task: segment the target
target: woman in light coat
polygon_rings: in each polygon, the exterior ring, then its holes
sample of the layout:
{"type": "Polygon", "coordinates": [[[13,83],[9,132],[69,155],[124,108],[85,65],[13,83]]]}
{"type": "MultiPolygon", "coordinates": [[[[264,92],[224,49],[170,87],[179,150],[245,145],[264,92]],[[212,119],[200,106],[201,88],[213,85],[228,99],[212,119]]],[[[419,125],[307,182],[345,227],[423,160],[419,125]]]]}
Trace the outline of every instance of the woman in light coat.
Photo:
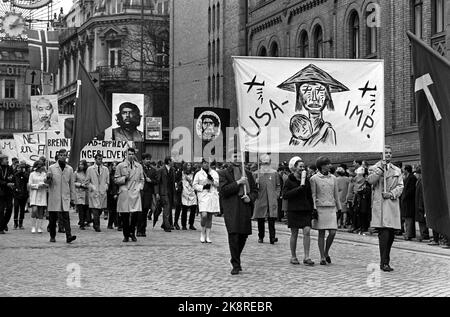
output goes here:
{"type": "Polygon", "coordinates": [[[88,222],[88,215],[89,211],[88,200],[88,186],[86,178],[86,173],[88,165],[86,160],[81,160],[78,167],[77,171],[73,174],[74,178],[75,194],[76,194],[75,201],[76,208],[79,218],[78,224],[81,230],[85,230],[85,227],[88,222]]]}
{"type": "Polygon", "coordinates": [[[38,160],[35,165],[35,169],[30,175],[28,183],[30,194],[29,203],[32,209],[31,217],[32,221],[32,227],[31,232],[34,233],[37,231],[38,233],[42,233],[42,225],[44,214],[44,210],[47,205],[47,190],[48,186],[45,182],[47,175],[45,171],[44,163],[38,160]]]}
{"type": "Polygon", "coordinates": [[[201,214],[201,228],[202,226],[200,241],[203,243],[211,243],[210,235],[212,224],[212,215],[220,212],[218,188],[219,186],[219,176],[217,172],[209,168],[209,162],[203,159],[201,171],[196,172],[193,183],[194,188],[197,192],[199,210],[201,214]]]}
{"type": "Polygon", "coordinates": [[[337,214],[342,210],[341,205],[336,177],[330,173],[331,163],[329,159],[325,157],[319,157],[316,162],[316,164],[318,171],[310,180],[313,200],[315,218],[312,223],[313,229],[319,230],[318,240],[318,244],[321,258],[320,265],[325,265],[332,262],[329,255],[329,251],[333,242],[337,229],[337,214]],[[326,240],[326,247],[325,244],[325,231],[328,230],[329,234],[326,240]]]}
{"type": "Polygon", "coordinates": [[[192,171],[192,163],[185,163],[183,167],[182,182],[182,212],[181,216],[182,230],[187,230],[186,224],[187,222],[187,213],[188,209],[190,210],[189,221],[189,229],[196,230],[195,226],[194,228],[195,215],[197,208],[197,196],[194,189],[193,184],[194,175],[192,171]]]}

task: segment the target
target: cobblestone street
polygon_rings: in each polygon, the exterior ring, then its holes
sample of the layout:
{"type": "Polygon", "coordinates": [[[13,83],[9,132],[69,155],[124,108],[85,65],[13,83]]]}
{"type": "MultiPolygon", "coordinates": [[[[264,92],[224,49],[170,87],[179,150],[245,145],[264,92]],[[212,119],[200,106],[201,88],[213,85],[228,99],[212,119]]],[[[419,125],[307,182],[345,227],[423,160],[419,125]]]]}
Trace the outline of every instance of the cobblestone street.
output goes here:
{"type": "MultiPolygon", "coordinates": [[[[411,242],[396,239],[392,253],[391,265],[396,270],[392,273],[372,272],[369,266],[378,267],[378,248],[376,236],[360,236],[339,231],[330,253],[333,264],[325,266],[318,265],[319,259],[316,232],[313,232],[311,256],[316,265],[312,267],[290,265],[289,232],[285,225],[277,223],[278,243],[274,245],[269,244],[267,236],[264,244],[257,243],[256,223],[242,255],[243,273],[236,276],[230,275],[229,252],[223,218],[214,217],[212,233],[213,244],[200,244],[198,231],[174,231],[167,233],[160,228],[160,221],[154,228],[149,230],[146,238],[139,238],[137,243],[122,243],[122,232],[106,229],[106,223],[102,219],[102,233],[96,233],[91,229],[81,232],[74,226],[77,215],[71,214],[73,233],[77,235],[77,240],[70,245],[66,244],[64,234],[58,234],[56,244],[50,244],[48,232],[41,235],[30,233],[29,214],[26,214],[25,230],[10,230],[7,234],[0,236],[1,257],[0,296],[139,296],[188,297],[193,296],[244,297],[355,296],[450,296],[450,250],[429,246],[425,243],[411,242]],[[80,278],[78,285],[72,268],[79,266],[80,278]]],[[[302,241],[299,236],[298,257],[302,258],[302,241]]]]}

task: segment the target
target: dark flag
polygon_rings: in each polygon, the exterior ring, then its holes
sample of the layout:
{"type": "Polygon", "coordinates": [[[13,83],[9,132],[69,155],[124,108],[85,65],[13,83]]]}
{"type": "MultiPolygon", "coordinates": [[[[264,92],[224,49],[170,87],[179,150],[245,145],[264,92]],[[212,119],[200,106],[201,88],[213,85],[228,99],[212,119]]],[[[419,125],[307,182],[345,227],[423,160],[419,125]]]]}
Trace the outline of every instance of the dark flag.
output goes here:
{"type": "Polygon", "coordinates": [[[450,237],[450,208],[449,204],[450,198],[450,90],[448,86],[450,82],[450,62],[440,55],[420,39],[408,31],[409,38],[412,44],[412,51],[414,70],[416,103],[418,111],[420,145],[423,189],[427,225],[434,230],[450,237]]]}
{"type": "Polygon", "coordinates": [[[194,156],[198,158],[206,156],[211,157],[211,156],[218,161],[222,162],[226,155],[225,151],[226,143],[226,131],[230,124],[230,109],[207,107],[196,107],[194,110],[194,125],[193,129],[194,133],[194,156]]]}
{"type": "Polygon", "coordinates": [[[108,108],[100,94],[94,85],[89,74],[81,63],[79,63],[77,94],[73,130],[71,149],[70,153],[69,164],[75,168],[78,166],[80,153],[84,146],[97,137],[103,134],[105,129],[111,126],[111,119],[112,117],[110,109],[108,108]]]}
{"type": "Polygon", "coordinates": [[[28,39],[29,55],[30,68],[33,69],[41,70],[44,72],[56,74],[58,72],[59,58],[59,31],[30,30],[27,30],[28,39]]]}

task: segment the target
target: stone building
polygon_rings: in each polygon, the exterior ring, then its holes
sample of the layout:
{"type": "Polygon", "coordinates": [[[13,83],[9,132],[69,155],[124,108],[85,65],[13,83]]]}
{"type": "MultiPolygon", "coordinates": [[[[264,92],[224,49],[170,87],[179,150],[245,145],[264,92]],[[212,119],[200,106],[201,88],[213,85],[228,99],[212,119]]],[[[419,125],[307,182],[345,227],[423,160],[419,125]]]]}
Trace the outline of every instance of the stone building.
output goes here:
{"type": "MultiPolygon", "coordinates": [[[[400,1],[346,0],[264,0],[230,1],[203,0],[193,2],[172,0],[173,11],[171,41],[175,46],[171,54],[172,72],[171,110],[176,114],[171,122],[171,128],[181,125],[192,129],[193,107],[200,106],[226,107],[231,109],[231,124],[236,126],[236,97],[231,61],[232,55],[338,58],[385,59],[385,119],[386,143],[393,147],[394,159],[416,165],[420,160],[416,110],[414,101],[410,44],[405,32],[409,30],[418,35],[441,54],[450,56],[450,24],[450,6],[446,0],[404,0],[400,1]],[[367,22],[373,14],[378,14],[381,22],[378,28],[369,27],[367,22]],[[374,7],[380,9],[374,13],[374,7]]],[[[356,157],[374,162],[381,154],[352,153],[348,154],[328,154],[335,163],[350,162],[356,157]]],[[[318,155],[303,155],[307,163],[313,163],[318,155]]],[[[288,159],[291,155],[281,154],[282,161],[288,159]]]]}
{"type": "Polygon", "coordinates": [[[156,161],[162,159],[168,154],[169,117],[169,2],[160,0],[113,0],[109,1],[89,0],[78,0],[65,17],[66,30],[60,32],[60,66],[57,81],[57,92],[59,96],[60,109],[62,113],[73,113],[76,90],[76,85],[78,62],[82,63],[91,75],[108,106],[112,108],[112,93],[143,93],[145,97],[145,107],[142,121],[146,117],[162,117],[163,137],[161,141],[145,141],[145,151],[151,153],[156,161]],[[141,41],[143,45],[143,56],[141,65],[141,41]],[[142,5],[144,10],[142,19],[142,5]]]}

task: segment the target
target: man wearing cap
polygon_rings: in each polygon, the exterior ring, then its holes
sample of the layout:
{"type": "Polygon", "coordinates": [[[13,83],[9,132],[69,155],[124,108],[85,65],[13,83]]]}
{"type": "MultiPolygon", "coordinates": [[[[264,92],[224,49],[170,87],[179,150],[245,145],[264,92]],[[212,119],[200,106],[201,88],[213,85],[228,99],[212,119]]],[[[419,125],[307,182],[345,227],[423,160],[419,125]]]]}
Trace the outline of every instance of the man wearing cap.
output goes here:
{"type": "Polygon", "coordinates": [[[337,145],[336,133],[332,126],[332,124],[323,120],[323,111],[326,107],[329,111],[334,111],[334,105],[331,97],[331,93],[341,92],[350,90],[346,86],[336,80],[326,72],[314,65],[310,64],[299,72],[278,86],[281,89],[296,92],[296,106],[295,111],[300,112],[305,108],[309,114],[309,118],[302,114],[296,114],[291,118],[290,129],[292,136],[290,141],[290,145],[300,145],[308,147],[314,147],[323,144],[333,146],[337,145]]]}
{"type": "Polygon", "coordinates": [[[93,227],[96,232],[100,232],[100,215],[103,209],[107,208],[107,192],[109,184],[110,177],[108,168],[102,164],[103,156],[101,153],[97,153],[94,158],[96,163],[88,168],[86,174],[86,183],[88,184],[89,200],[89,208],[91,208],[93,215],[93,227]]]}
{"type": "Polygon", "coordinates": [[[121,141],[125,141],[144,142],[144,136],[142,132],[137,129],[140,124],[142,116],[141,115],[140,110],[136,104],[129,102],[125,102],[120,105],[119,109],[119,113],[116,114],[116,121],[119,126],[118,128],[113,129],[112,138],[114,140],[121,141]]]}
{"type": "Polygon", "coordinates": [[[261,166],[259,170],[253,174],[258,190],[258,197],[255,202],[253,217],[258,223],[258,242],[262,244],[265,234],[265,219],[267,218],[268,222],[270,243],[273,244],[278,241],[275,230],[275,220],[277,219],[278,205],[278,199],[281,189],[281,185],[280,178],[276,170],[272,169],[270,165],[271,163],[271,159],[269,155],[266,154],[261,156],[260,161],[261,166]]]}
{"type": "Polygon", "coordinates": [[[219,175],[219,193],[222,198],[223,209],[224,213],[224,218],[228,234],[228,239],[231,256],[231,263],[233,267],[231,274],[236,275],[242,270],[240,257],[248,237],[252,231],[251,219],[252,215],[253,204],[257,197],[258,191],[252,174],[248,170],[243,171],[242,163],[238,162],[237,154],[233,154],[230,166],[219,175]]]}
{"type": "Polygon", "coordinates": [[[14,189],[14,175],[13,168],[8,165],[8,156],[0,153],[0,234],[4,234],[4,231],[8,231],[8,227],[7,225],[11,217],[12,213],[13,187],[14,189]]]}

